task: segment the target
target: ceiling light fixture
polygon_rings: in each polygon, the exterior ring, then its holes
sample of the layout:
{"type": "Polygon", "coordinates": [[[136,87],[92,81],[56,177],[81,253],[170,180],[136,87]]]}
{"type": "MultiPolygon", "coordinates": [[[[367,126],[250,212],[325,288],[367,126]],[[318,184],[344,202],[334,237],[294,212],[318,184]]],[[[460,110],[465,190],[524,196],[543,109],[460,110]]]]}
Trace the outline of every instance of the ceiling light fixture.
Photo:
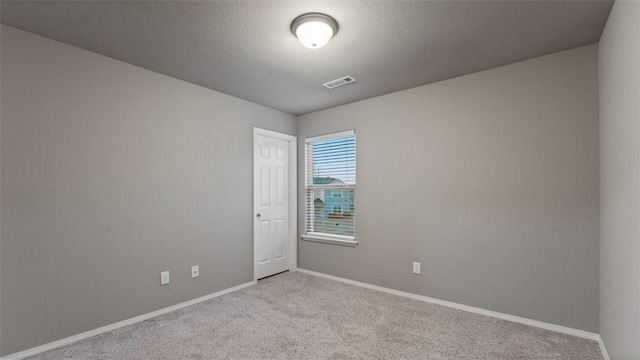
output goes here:
{"type": "Polygon", "coordinates": [[[291,25],[291,31],[306,48],[317,49],[322,47],[327,44],[332,37],[338,32],[338,24],[333,18],[327,15],[319,13],[307,13],[296,18],[291,25]]]}

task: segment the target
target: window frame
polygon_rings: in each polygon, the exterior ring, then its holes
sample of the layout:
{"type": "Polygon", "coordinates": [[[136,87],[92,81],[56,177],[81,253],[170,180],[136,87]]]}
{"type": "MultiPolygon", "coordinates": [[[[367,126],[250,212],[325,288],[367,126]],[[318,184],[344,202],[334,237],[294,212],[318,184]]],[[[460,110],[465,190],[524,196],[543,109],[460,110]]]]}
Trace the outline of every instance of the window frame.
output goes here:
{"type": "MultiPolygon", "coordinates": [[[[314,201],[313,196],[310,197],[305,195],[305,233],[301,236],[302,240],[316,242],[338,245],[355,247],[358,243],[355,234],[355,228],[353,236],[332,234],[328,233],[317,232],[310,230],[307,217],[310,206],[314,206],[314,201]],[[311,200],[312,205],[308,204],[311,200]]],[[[349,137],[355,137],[355,130],[349,130],[340,132],[306,138],[304,147],[305,155],[305,194],[309,191],[323,187],[313,186],[313,164],[309,164],[308,144],[321,141],[325,141],[349,137]]],[[[357,183],[357,179],[355,184],[344,187],[356,191],[357,183]]],[[[344,208],[340,204],[342,212],[344,214],[344,208]]],[[[357,157],[357,148],[356,150],[356,159],[357,157]]],[[[333,190],[331,195],[333,198],[333,190]]]]}

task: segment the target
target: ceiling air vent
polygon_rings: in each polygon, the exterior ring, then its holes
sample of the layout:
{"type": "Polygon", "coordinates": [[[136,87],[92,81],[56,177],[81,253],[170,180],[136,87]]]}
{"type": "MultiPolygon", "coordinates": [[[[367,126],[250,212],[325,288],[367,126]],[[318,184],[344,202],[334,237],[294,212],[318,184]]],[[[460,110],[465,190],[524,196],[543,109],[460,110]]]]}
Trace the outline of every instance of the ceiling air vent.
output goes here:
{"type": "Polygon", "coordinates": [[[346,76],[321,84],[325,87],[329,89],[333,89],[337,87],[356,82],[356,79],[351,76],[346,76]]]}

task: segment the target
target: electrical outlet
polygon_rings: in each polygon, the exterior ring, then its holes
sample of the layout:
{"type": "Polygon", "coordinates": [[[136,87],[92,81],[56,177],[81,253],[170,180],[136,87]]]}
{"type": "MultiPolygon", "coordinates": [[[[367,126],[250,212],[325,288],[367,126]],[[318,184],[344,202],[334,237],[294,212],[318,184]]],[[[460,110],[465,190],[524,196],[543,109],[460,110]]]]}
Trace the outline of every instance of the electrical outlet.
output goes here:
{"type": "Polygon", "coordinates": [[[162,272],[161,273],[160,279],[161,281],[160,285],[165,285],[170,283],[170,275],[169,271],[164,271],[162,272]]]}
{"type": "Polygon", "coordinates": [[[413,262],[413,273],[416,274],[420,274],[421,272],[421,264],[418,262],[413,262]]]}
{"type": "Polygon", "coordinates": [[[197,265],[193,265],[191,268],[191,277],[194,278],[199,277],[199,266],[197,265]]]}

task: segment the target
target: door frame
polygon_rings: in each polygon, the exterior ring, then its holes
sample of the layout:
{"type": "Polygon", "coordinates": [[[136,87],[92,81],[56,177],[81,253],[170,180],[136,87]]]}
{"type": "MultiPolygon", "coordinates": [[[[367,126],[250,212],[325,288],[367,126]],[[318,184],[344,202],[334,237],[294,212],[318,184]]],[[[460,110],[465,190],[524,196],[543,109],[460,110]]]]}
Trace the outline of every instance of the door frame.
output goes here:
{"type": "Polygon", "coordinates": [[[253,129],[253,211],[252,215],[253,233],[253,280],[257,282],[258,255],[256,238],[258,229],[255,225],[255,217],[258,211],[259,204],[256,196],[258,183],[258,158],[256,154],[257,137],[260,136],[287,141],[289,149],[289,233],[289,249],[288,270],[293,271],[297,270],[297,174],[297,137],[295,136],[255,127],[253,129]]]}

